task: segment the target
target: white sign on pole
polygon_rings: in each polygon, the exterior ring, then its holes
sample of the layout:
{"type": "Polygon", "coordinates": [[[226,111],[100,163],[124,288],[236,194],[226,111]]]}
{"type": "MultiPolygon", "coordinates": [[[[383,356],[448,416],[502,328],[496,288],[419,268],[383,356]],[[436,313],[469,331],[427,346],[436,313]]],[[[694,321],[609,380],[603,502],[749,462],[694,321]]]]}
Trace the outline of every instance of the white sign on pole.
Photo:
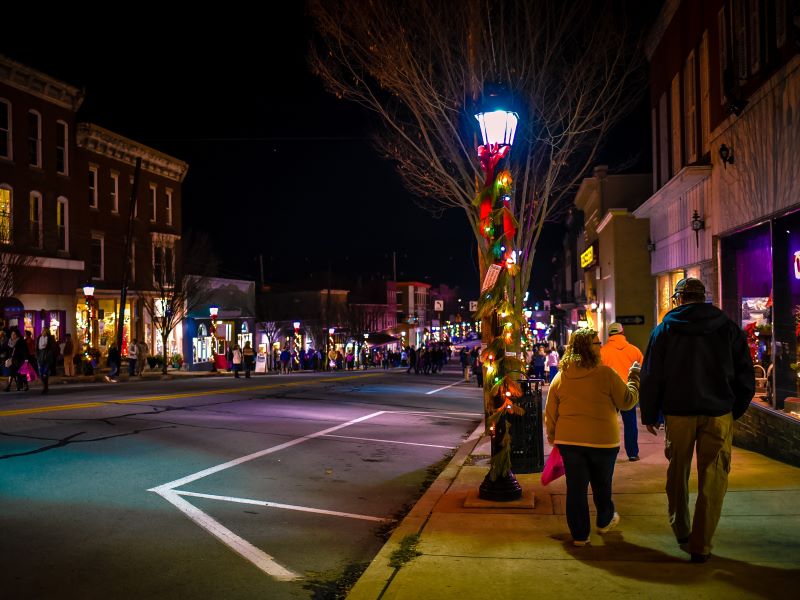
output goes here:
{"type": "Polygon", "coordinates": [[[478,308],[478,301],[474,300],[470,300],[472,301],[469,301],[469,308],[470,312],[477,312],[478,308]]]}
{"type": "Polygon", "coordinates": [[[444,310],[444,304],[443,300],[434,300],[434,310],[440,312],[444,310]]]}
{"type": "Polygon", "coordinates": [[[502,271],[502,267],[494,264],[490,265],[487,271],[481,288],[481,292],[483,292],[490,288],[494,286],[501,271],[502,271]]]}

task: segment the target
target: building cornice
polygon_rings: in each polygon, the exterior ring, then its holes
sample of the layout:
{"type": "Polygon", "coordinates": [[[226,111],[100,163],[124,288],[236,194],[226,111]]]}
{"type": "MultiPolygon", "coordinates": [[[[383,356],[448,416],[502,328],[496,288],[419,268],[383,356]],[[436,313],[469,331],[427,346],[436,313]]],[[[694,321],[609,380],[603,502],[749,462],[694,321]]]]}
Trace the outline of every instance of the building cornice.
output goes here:
{"type": "Polygon", "coordinates": [[[66,109],[76,112],[84,100],[84,92],[80,89],[65,83],[27,66],[0,55],[0,80],[12,87],[66,109]]]}
{"type": "Polygon", "coordinates": [[[182,183],[188,171],[188,163],[175,158],[91,123],[78,123],[76,133],[78,146],[88,151],[114,159],[134,166],[138,157],[142,159],[142,169],[168,179],[182,183]]]}
{"type": "Polygon", "coordinates": [[[682,0],[666,0],[658,16],[645,41],[645,50],[648,61],[651,61],[654,53],[680,4],[682,0]]]}
{"type": "Polygon", "coordinates": [[[700,165],[698,166],[687,166],[681,169],[678,173],[634,211],[634,215],[638,218],[651,218],[656,208],[666,199],[678,197],[699,183],[711,176],[712,169],[712,165],[700,165]]]}

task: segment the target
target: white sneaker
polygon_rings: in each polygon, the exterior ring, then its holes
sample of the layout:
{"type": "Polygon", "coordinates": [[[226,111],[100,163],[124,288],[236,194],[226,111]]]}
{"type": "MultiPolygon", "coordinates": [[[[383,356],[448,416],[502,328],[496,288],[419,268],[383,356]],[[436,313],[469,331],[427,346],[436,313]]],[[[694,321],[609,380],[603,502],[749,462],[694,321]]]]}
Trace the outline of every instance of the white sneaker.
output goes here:
{"type": "Polygon", "coordinates": [[[596,531],[600,534],[605,534],[610,530],[617,526],[620,521],[620,517],[618,513],[615,512],[611,520],[607,526],[603,527],[598,527],[596,531]]]}
{"type": "Polygon", "coordinates": [[[589,544],[590,544],[590,539],[588,538],[584,540],[573,540],[573,546],[579,547],[583,547],[589,544]]]}

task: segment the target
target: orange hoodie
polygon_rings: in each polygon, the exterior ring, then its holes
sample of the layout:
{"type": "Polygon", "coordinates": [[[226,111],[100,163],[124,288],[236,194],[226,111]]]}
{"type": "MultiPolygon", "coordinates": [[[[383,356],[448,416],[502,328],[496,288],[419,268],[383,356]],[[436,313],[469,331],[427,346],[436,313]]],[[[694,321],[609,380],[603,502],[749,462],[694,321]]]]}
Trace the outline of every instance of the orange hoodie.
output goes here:
{"type": "Polygon", "coordinates": [[[627,382],[628,376],[628,372],[634,361],[638,361],[640,366],[643,364],[643,356],[641,351],[636,347],[628,342],[626,338],[623,334],[617,334],[609,337],[607,343],[601,347],[601,358],[603,363],[615,370],[622,380],[627,382]]]}

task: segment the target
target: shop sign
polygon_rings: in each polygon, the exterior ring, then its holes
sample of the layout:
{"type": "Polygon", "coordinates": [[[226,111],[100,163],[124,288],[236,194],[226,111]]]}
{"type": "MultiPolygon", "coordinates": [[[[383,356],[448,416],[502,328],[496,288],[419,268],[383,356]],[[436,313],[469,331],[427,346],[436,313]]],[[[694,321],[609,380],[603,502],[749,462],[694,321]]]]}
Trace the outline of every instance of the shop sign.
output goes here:
{"type": "Polygon", "coordinates": [[[594,244],[588,248],[581,254],[580,259],[581,268],[585,269],[590,267],[596,263],[597,257],[596,249],[594,244]]]}

